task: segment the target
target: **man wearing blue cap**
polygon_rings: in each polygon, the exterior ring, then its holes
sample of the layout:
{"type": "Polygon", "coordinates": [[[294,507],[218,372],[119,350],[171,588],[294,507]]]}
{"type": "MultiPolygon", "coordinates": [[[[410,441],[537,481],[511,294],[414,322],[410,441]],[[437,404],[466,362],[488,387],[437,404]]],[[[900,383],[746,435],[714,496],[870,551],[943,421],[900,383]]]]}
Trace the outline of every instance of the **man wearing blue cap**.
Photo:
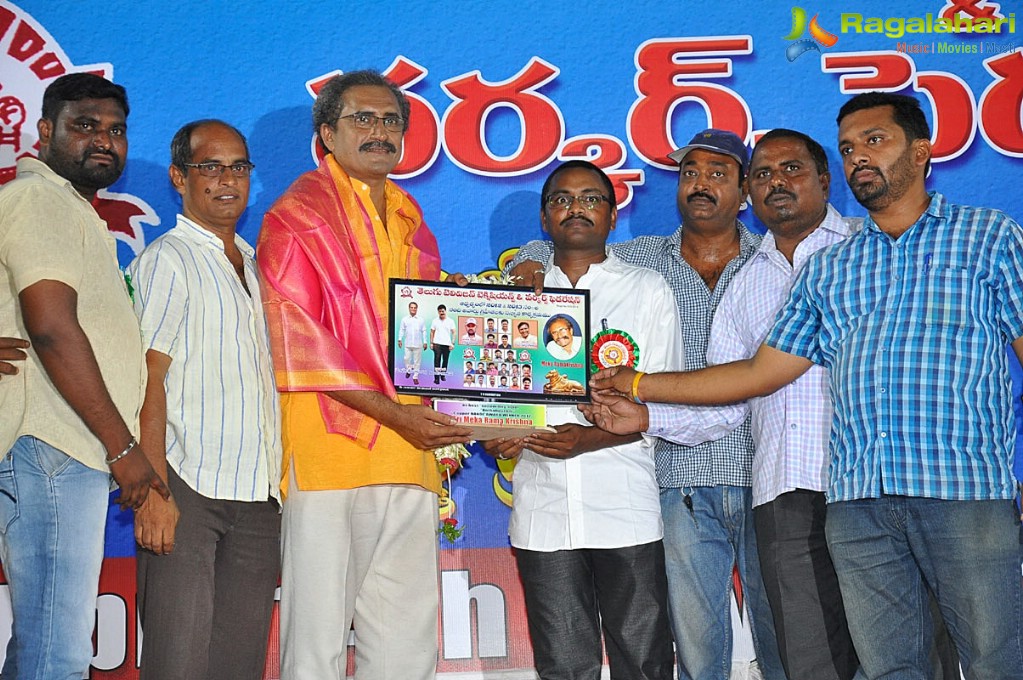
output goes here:
{"type": "MultiPolygon", "coordinates": [[[[662,512],[670,605],[680,680],[728,677],[732,654],[730,606],[733,564],[738,566],[744,601],[751,614],[751,626],[757,659],[765,680],[784,680],[785,676],[778,653],[770,607],[765,594],[754,537],[751,490],[753,447],[748,419],[723,439],[689,447],[660,440],[655,454],[662,512]]],[[[683,224],[670,236],[644,236],[610,246],[621,260],[660,271],[673,290],[680,316],[687,370],[704,367],[713,313],[733,277],[758,248],[761,238],[748,230],[736,217],[745,198],[749,156],[742,139],[730,132],[710,128],[695,135],[690,143],[668,155],[680,168],[677,203],[683,224]]],[[[536,240],[523,247],[511,263],[512,273],[540,287],[544,270],[536,265],[550,260],[550,244],[536,240]]]]}

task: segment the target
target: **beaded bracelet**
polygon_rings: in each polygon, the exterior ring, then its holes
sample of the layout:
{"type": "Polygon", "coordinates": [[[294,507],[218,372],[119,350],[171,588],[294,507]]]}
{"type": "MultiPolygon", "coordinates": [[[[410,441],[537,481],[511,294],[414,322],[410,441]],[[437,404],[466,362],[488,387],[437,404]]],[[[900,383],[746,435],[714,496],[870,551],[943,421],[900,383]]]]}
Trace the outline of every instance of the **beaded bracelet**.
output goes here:
{"type": "Polygon", "coordinates": [[[634,402],[638,404],[643,404],[643,401],[639,398],[638,394],[638,390],[640,379],[646,374],[640,371],[636,371],[632,384],[631,396],[634,402]]]}
{"type": "Polygon", "coordinates": [[[138,446],[138,442],[134,436],[133,436],[124,450],[112,458],[105,459],[105,461],[108,466],[114,464],[128,455],[132,450],[138,446]]]}

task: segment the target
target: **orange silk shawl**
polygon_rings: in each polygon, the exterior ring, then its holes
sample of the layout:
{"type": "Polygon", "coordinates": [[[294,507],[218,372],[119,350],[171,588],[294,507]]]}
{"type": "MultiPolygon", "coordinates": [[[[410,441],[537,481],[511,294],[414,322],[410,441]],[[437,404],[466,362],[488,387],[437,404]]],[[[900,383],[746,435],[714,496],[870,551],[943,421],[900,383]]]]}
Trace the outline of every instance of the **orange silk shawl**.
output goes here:
{"type": "MultiPolygon", "coordinates": [[[[257,244],[257,260],[264,279],[263,294],[278,389],[283,392],[296,391],[374,390],[394,399],[396,394],[388,372],[388,278],[381,265],[380,249],[389,245],[376,243],[370,217],[353,188],[350,179],[330,153],[316,170],[301,175],[266,213],[257,244]]],[[[408,194],[388,180],[388,201],[399,195],[398,224],[388,224],[389,231],[398,228],[405,231],[401,251],[405,277],[438,281],[441,263],[436,239],[423,220],[420,207],[408,194]]],[[[376,420],[321,393],[318,400],[327,431],[347,436],[371,449],[381,426],[376,420]]]]}

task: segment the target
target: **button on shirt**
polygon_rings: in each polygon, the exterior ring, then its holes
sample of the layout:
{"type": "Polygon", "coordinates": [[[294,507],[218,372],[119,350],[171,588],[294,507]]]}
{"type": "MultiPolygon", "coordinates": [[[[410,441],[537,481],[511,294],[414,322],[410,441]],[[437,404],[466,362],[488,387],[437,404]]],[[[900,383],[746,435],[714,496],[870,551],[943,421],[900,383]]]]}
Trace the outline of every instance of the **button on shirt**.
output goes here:
{"type": "Polygon", "coordinates": [[[150,244],[128,268],[136,287],[135,304],[146,347],[172,357],[166,380],[167,406],[167,462],[190,487],[203,496],[224,500],[265,501],[271,496],[278,499],[282,453],[279,404],[270,357],[268,332],[260,298],[258,272],[251,247],[237,235],[235,242],[243,256],[247,293],[217,236],[179,214],[176,227],[150,244]]]}
{"type": "MultiPolygon", "coordinates": [[[[661,539],[663,530],[653,456],[653,439],[644,438],[639,441],[589,452],[567,459],[548,458],[524,449],[514,471],[513,509],[508,530],[514,547],[540,551],[587,548],[614,548],[644,544],[661,539]]],[[[610,254],[605,262],[591,265],[575,287],[590,290],[591,325],[597,327],[600,320],[607,318],[608,326],[629,333],[638,344],[641,371],[677,371],[683,364],[681,339],[672,291],[656,272],[625,264],[610,254]]],[[[547,406],[548,424],[578,423],[588,425],[574,405],[547,406]]],[[[573,287],[567,276],[551,262],[544,282],[547,287],[573,287]]],[[[583,351],[576,359],[581,363],[588,360],[583,351]]]]}
{"type": "Polygon", "coordinates": [[[399,336],[403,343],[403,346],[411,348],[420,347],[426,343],[426,336],[425,325],[422,319],[418,316],[406,315],[400,323],[399,336]]]}
{"type": "MultiPolygon", "coordinates": [[[[828,451],[832,414],[827,371],[815,365],[796,381],[771,395],[723,408],[691,407],[649,403],[649,434],[690,445],[720,436],[731,431],[750,411],[755,451],[752,467],[753,506],[773,501],[778,495],[797,489],[825,491],[828,465],[828,451]]],[[[830,204],[823,222],[796,246],[792,265],[777,248],[774,236],[768,232],[755,254],[734,278],[715,313],[707,355],[708,364],[715,365],[749,358],[754,355],[773,325],[778,311],[786,301],[795,278],[812,255],[824,248],[847,238],[863,221],[859,219],[843,219],[830,204]]]]}
{"type": "MultiPolygon", "coordinates": [[[[611,251],[624,262],[658,271],[669,284],[678,309],[684,346],[685,370],[697,370],[706,366],[707,346],[714,312],[733,278],[754,253],[761,242],[761,237],[750,232],[740,221],[735,220],[740,246],[739,254],[727,264],[713,290],[709,289],[696,271],[680,256],[684,227],[680,227],[670,236],[643,236],[624,242],[611,244],[611,251]]],[[[723,485],[750,486],[753,451],[749,420],[745,419],[734,431],[715,441],[709,441],[690,447],[663,440],[657,442],[656,458],[658,482],[661,488],[723,485]]],[[[523,246],[510,264],[509,269],[526,259],[541,262],[547,262],[554,247],[547,241],[533,241],[523,246]]]]}
{"type": "Polygon", "coordinates": [[[860,232],[807,263],[766,342],[774,348],[807,358],[830,369],[835,411],[828,501],[843,501],[889,494],[957,500],[1012,499],[1016,491],[1011,468],[1015,436],[1006,345],[1023,334],[1023,229],[999,211],[954,205],[935,192],[927,209],[916,222],[896,240],[883,233],[869,217],[860,232]]]}

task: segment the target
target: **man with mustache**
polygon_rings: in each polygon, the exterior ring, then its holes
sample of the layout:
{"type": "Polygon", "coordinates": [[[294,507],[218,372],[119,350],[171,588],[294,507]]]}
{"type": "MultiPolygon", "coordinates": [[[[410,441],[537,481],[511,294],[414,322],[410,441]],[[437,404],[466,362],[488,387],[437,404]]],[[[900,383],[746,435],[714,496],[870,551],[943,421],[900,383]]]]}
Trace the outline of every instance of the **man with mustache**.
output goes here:
{"type": "Polygon", "coordinates": [[[531,333],[531,326],[529,321],[520,321],[517,326],[518,333],[513,340],[513,347],[520,348],[537,348],[537,337],[531,333]]]}
{"type": "Polygon", "coordinates": [[[412,377],[414,384],[418,385],[422,354],[427,347],[427,339],[425,323],[417,314],[418,310],[418,303],[410,302],[408,306],[409,314],[404,317],[400,324],[398,336],[398,349],[404,349],[404,356],[405,378],[412,377]]]}
{"type": "MultiPolygon", "coordinates": [[[[817,364],[828,368],[834,401],[826,537],[842,590],[850,630],[863,670],[868,677],[926,678],[930,624],[926,594],[932,590],[960,655],[967,678],[1007,679],[1023,675],[1020,518],[1011,466],[1015,437],[1006,345],[1023,357],[1023,228],[999,211],[952,204],[938,192],[927,192],[925,179],[931,156],[930,129],[917,101],[908,96],[873,92],[850,98],[838,113],[839,146],[849,187],[869,214],[862,230],[808,262],[770,332],[752,358],[681,375],[632,378],[633,392],[640,400],[707,404],[730,403],[773,393],[817,364]]],[[[616,374],[605,383],[623,389],[616,374]]]]}
{"type": "Polygon", "coordinates": [[[142,442],[175,496],[169,502],[151,494],[136,514],[138,608],[144,635],[140,675],[141,680],[251,680],[262,676],[280,561],[280,413],[253,249],[235,231],[248,202],[252,165],[245,136],[222,120],[198,120],[182,126],[171,141],[170,183],[183,199],[175,227],[148,245],[128,268],[136,288],[135,305],[145,346],[149,380],[142,416],[142,442]]]}
{"type": "MultiPolygon", "coordinates": [[[[429,342],[434,355],[434,384],[439,384],[442,378],[446,379],[446,375],[450,353],[455,343],[454,339],[457,332],[455,321],[447,316],[447,307],[442,304],[437,306],[437,317],[431,322],[429,342]]],[[[470,356],[475,356],[470,348],[470,356]]]]}
{"type": "Polygon", "coordinates": [[[117,265],[115,240],[91,204],[98,190],[116,182],[126,161],[128,103],[124,88],[96,75],[79,73],[58,77],[45,89],[39,125],[39,157],[18,160],[17,179],[0,189],[0,264],[5,272],[0,285],[0,336],[27,335],[32,344],[21,371],[0,381],[0,452],[0,558],[10,589],[14,626],[1,676],[14,680],[83,677],[92,659],[92,637],[111,474],[121,487],[121,507],[139,508],[152,488],[168,499],[169,495],[137,441],[145,380],[143,349],[126,282],[117,265]]]}
{"type": "Polygon", "coordinates": [[[269,209],[259,236],[258,250],[275,368],[282,395],[285,497],[282,532],[281,671],[282,680],[344,680],[348,637],[354,619],[357,628],[356,659],[358,677],[376,680],[424,680],[434,677],[437,657],[438,576],[437,501],[441,480],[432,448],[468,441],[472,431],[428,407],[421,398],[397,395],[388,373],[388,278],[439,279],[440,259],[437,243],[412,198],[387,178],[398,163],[411,107],[400,89],[374,71],[357,71],[333,77],[321,89],[312,110],[318,142],[325,155],[317,170],[302,175],[269,209]]]}
{"type": "Polygon", "coordinates": [[[547,352],[555,359],[565,361],[569,360],[576,356],[582,344],[582,339],[574,336],[574,332],[572,322],[564,316],[556,316],[548,325],[548,333],[552,339],[546,345],[547,352]]]}
{"type": "MultiPolygon", "coordinates": [[[[754,645],[759,666],[767,680],[784,680],[784,672],[779,659],[770,607],[764,590],[755,543],[752,513],[751,476],[753,449],[748,418],[731,433],[720,439],[689,447],[659,439],[656,458],[662,512],[670,604],[680,680],[721,678],[723,664],[730,664],[732,644],[729,599],[732,589],[733,564],[738,566],[746,606],[750,609],[754,645]]],[[[705,367],[707,343],[714,310],[738,270],[754,253],[761,241],[736,218],[746,192],[748,149],[734,133],[709,128],[695,135],[688,145],[668,154],[680,167],[677,201],[683,224],[669,237],[643,236],[610,247],[621,260],[659,271],[672,289],[679,312],[687,370],[705,367]]],[[[538,241],[524,245],[511,264],[513,272],[538,287],[543,265],[549,260],[550,246],[538,241]]],[[[659,347],[645,351],[666,351],[659,347]]]]}
{"type": "MultiPolygon", "coordinates": [[[[690,446],[731,433],[751,413],[756,451],[752,466],[753,506],[758,552],[777,633],[779,651],[789,680],[852,680],[859,666],[848,631],[841,594],[824,536],[825,494],[831,414],[826,370],[817,366],[799,380],[771,396],[717,409],[636,403],[624,397],[610,403],[615,412],[605,416],[599,408],[591,411],[597,424],[622,434],[638,431],[690,446]]],[[[753,210],[769,231],[754,255],[733,280],[716,311],[706,359],[712,365],[752,356],[769,330],[796,277],[813,253],[848,237],[861,221],[842,218],[828,202],[830,178],[826,153],[816,141],[794,130],[774,129],[762,136],[751,157],[749,184],[753,210]]],[[[635,373],[621,370],[612,383],[622,387],[635,373]]]]}
{"type": "MultiPolygon", "coordinates": [[[[515,486],[509,532],[523,585],[536,670],[540,679],[599,678],[602,664],[601,627],[613,678],[641,680],[671,680],[673,663],[658,490],[654,469],[653,441],[633,435],[619,436],[588,425],[573,405],[547,406],[547,421],[557,432],[538,432],[526,438],[500,439],[484,443],[488,452],[500,459],[521,455],[515,467],[515,486]]],[[[589,289],[592,315],[631,335],[641,349],[638,359],[641,366],[682,366],[682,345],[673,294],[660,275],[643,267],[626,264],[606,250],[606,242],[617,218],[613,186],[605,173],[587,161],[569,161],[554,169],[541,190],[541,223],[555,246],[544,283],[551,287],[589,289]],[[634,304],[638,295],[645,304],[634,304]]],[[[572,325],[560,315],[552,323],[572,325]]]]}

